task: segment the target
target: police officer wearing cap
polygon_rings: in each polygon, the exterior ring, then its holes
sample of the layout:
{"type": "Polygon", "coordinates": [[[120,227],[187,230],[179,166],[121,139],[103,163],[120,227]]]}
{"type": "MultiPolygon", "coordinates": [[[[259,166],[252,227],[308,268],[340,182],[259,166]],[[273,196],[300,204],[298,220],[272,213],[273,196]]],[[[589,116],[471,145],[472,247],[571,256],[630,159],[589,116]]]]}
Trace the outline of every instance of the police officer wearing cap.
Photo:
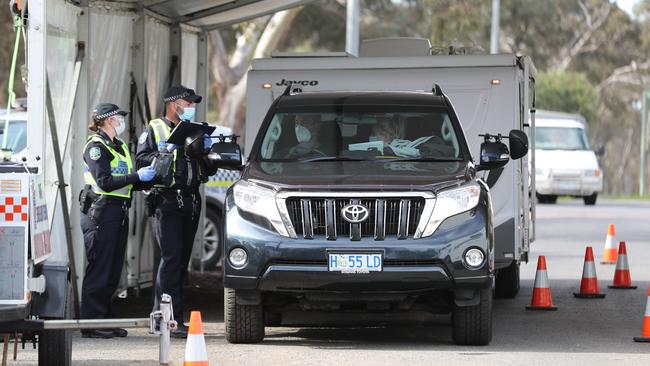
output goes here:
{"type": "MultiPolygon", "coordinates": [[[[173,154],[172,179],[166,179],[166,184],[156,184],[149,195],[148,202],[155,220],[156,239],[160,249],[161,258],[156,278],[154,310],[158,308],[161,295],[165,293],[172,297],[175,319],[179,325],[177,330],[171,333],[173,337],[182,338],[187,337],[187,328],[183,322],[183,298],[182,289],[186,276],[196,232],[198,228],[201,207],[200,184],[207,181],[209,176],[215,173],[208,168],[203,160],[189,151],[189,147],[170,144],[166,142],[176,125],[192,121],[194,117],[196,104],[201,102],[202,97],[195,94],[194,90],[181,86],[173,86],[164,93],[165,112],[162,117],[150,121],[147,129],[140,137],[136,157],[137,167],[150,165],[156,158],[160,159],[162,154],[173,154]]],[[[204,135],[198,139],[200,155],[212,145],[211,137],[204,135]]]]}
{"type": "MultiPolygon", "coordinates": [[[[130,205],[133,185],[138,183],[152,180],[156,174],[152,167],[144,167],[135,172],[128,147],[124,142],[117,138],[125,129],[125,113],[115,104],[103,103],[96,106],[89,129],[94,132],[88,137],[83,156],[85,168],[84,177],[85,186],[80,195],[81,215],[80,220],[86,252],[87,262],[82,288],[81,318],[90,319],[113,318],[112,297],[117,288],[123,267],[128,233],[128,209],[130,205]]],[[[124,337],[128,334],[123,328],[84,330],[81,336],[89,338],[101,338],[124,337]]]]}

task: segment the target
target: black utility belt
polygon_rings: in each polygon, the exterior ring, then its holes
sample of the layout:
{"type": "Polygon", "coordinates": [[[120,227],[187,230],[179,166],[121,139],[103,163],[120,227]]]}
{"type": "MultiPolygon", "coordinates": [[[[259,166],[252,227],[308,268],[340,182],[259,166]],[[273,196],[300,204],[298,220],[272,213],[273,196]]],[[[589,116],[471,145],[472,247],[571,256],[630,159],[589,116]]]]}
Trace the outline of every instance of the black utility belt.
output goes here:
{"type": "Polygon", "coordinates": [[[175,196],[190,197],[194,196],[199,195],[198,189],[178,188],[179,189],[169,188],[154,188],[153,191],[157,194],[164,196],[175,196]]]}
{"type": "Polygon", "coordinates": [[[121,198],[112,196],[104,195],[100,195],[100,197],[96,200],[102,202],[106,204],[116,205],[130,207],[131,205],[131,200],[126,198],[121,198]]]}

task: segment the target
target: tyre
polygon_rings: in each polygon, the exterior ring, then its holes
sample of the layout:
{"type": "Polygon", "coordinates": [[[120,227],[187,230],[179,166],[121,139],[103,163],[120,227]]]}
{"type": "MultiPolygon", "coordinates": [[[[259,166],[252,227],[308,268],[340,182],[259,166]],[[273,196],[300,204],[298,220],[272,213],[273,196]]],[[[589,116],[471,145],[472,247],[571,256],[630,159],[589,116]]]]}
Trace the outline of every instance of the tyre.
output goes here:
{"type": "Polygon", "coordinates": [[[512,262],[508,267],[497,270],[495,281],[495,289],[494,293],[496,298],[514,298],[518,294],[520,287],[520,267],[518,263],[512,262]]]}
{"type": "Polygon", "coordinates": [[[263,304],[253,305],[241,305],[236,303],[236,290],[224,288],[224,306],[225,328],[226,340],[231,343],[258,343],[262,341],[265,335],[263,311],[263,304]]]}
{"type": "Polygon", "coordinates": [[[215,209],[208,206],[206,210],[206,214],[204,222],[204,248],[201,263],[204,269],[211,269],[215,268],[221,259],[222,251],[222,237],[221,216],[218,210],[215,209]]]}
{"type": "MultiPolygon", "coordinates": [[[[71,330],[45,330],[39,333],[38,344],[38,366],[69,366],[73,363],[71,362],[72,346],[72,334],[71,330]]],[[[65,319],[71,319],[73,310],[72,303],[72,294],[71,285],[68,283],[68,294],[66,299],[65,312],[65,319]]]]}
{"type": "Polygon", "coordinates": [[[595,205],[597,200],[597,193],[595,193],[589,196],[584,196],[583,198],[585,206],[586,205],[595,205]]]}
{"type": "Polygon", "coordinates": [[[554,204],[557,202],[558,196],[556,195],[547,195],[537,194],[537,198],[539,203],[542,204],[554,204]]]}
{"type": "Polygon", "coordinates": [[[480,290],[480,301],[478,305],[472,306],[459,306],[454,304],[452,312],[452,333],[454,342],[459,345],[472,345],[476,346],[489,344],[492,338],[492,292],[491,288],[480,290]]]}

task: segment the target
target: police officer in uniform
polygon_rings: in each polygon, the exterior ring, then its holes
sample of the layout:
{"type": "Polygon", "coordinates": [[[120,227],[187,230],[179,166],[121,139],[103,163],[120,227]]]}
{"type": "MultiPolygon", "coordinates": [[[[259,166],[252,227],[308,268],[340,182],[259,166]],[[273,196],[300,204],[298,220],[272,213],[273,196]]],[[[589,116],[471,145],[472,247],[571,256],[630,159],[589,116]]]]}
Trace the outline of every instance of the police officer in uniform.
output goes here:
{"type": "MultiPolygon", "coordinates": [[[[85,167],[84,178],[85,186],[80,195],[81,214],[80,221],[85,243],[87,262],[82,288],[81,318],[90,319],[113,318],[112,297],[117,288],[122,271],[128,234],[128,211],[130,204],[133,184],[150,181],[155,177],[155,171],[150,167],[144,167],[135,172],[128,147],[124,142],[117,138],[125,129],[124,117],[127,113],[114,104],[102,103],[95,108],[89,128],[94,133],[89,136],[84,151],[83,159],[85,167]]],[[[82,336],[88,338],[101,338],[124,337],[128,334],[123,328],[84,330],[82,336]]]]}
{"type": "MultiPolygon", "coordinates": [[[[156,280],[154,309],[158,308],[160,298],[164,292],[172,297],[175,319],[179,325],[177,330],[172,333],[173,338],[187,338],[187,327],[183,322],[183,300],[182,289],[186,276],[196,232],[198,228],[201,206],[201,198],[199,192],[200,184],[207,181],[209,176],[217,172],[209,168],[202,159],[189,153],[187,146],[177,146],[166,142],[176,124],[190,122],[194,117],[196,104],[201,102],[202,97],[195,94],[194,90],[181,86],[173,86],[165,92],[163,99],[165,106],[164,115],[149,122],[148,128],[140,137],[136,157],[136,166],[141,167],[150,165],[156,158],[160,159],[163,154],[173,154],[173,162],[171,172],[172,177],[162,184],[156,179],[157,183],[151,191],[147,199],[150,210],[155,219],[155,227],[156,239],[160,249],[161,257],[156,280]]],[[[210,148],[212,142],[209,136],[205,135],[198,141],[200,153],[210,148]]]]}

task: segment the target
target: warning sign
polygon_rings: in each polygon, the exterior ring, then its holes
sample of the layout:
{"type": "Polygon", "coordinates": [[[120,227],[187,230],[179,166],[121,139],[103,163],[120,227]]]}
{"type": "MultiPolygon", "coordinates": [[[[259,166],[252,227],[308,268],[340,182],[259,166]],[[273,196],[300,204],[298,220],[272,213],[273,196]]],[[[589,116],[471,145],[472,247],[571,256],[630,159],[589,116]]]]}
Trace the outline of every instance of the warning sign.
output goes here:
{"type": "Polygon", "coordinates": [[[30,196],[31,200],[30,204],[31,220],[30,220],[32,252],[35,263],[39,263],[48,258],[51,252],[50,233],[47,207],[46,203],[44,181],[43,174],[31,175],[30,188],[30,196]]]}

